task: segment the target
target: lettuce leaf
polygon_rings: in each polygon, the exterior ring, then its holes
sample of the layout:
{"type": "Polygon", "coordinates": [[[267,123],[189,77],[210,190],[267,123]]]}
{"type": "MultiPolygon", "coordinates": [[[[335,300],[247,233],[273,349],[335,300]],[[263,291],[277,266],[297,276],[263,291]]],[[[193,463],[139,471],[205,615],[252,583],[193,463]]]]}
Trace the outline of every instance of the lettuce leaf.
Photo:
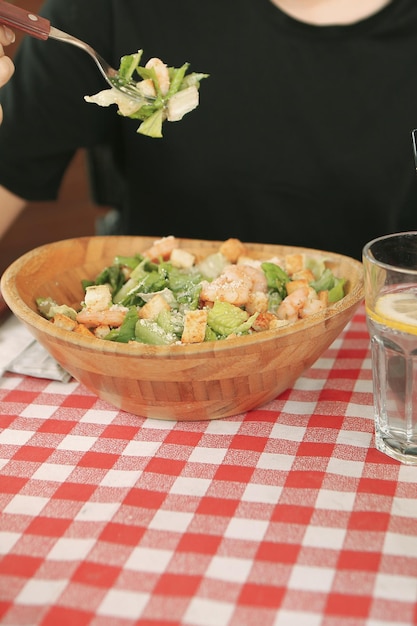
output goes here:
{"type": "Polygon", "coordinates": [[[208,313],[207,324],[215,333],[221,336],[227,336],[233,333],[241,333],[249,330],[252,322],[247,326],[248,319],[252,319],[247,312],[234,305],[227,302],[216,301],[208,313]]]}
{"type": "Polygon", "coordinates": [[[316,292],[325,291],[329,292],[328,298],[329,302],[336,302],[344,297],[344,289],[345,279],[336,278],[330,269],[326,268],[321,275],[319,279],[311,282],[310,286],[314,288],[316,292]]]}
{"type": "Polygon", "coordinates": [[[288,274],[281,268],[277,264],[269,262],[263,262],[261,265],[262,270],[263,270],[267,280],[268,289],[273,292],[275,291],[279,294],[282,299],[286,297],[287,294],[286,289],[286,285],[290,280],[288,274]]]}

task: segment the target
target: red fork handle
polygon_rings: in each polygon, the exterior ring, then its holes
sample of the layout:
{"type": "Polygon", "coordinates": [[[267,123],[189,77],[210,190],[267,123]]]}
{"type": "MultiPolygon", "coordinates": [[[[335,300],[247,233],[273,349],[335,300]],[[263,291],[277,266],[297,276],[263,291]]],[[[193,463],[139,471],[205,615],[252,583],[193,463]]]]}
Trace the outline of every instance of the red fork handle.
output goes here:
{"type": "Polygon", "coordinates": [[[21,31],[36,38],[45,40],[48,39],[50,31],[50,21],[38,15],[4,1],[5,0],[0,0],[0,24],[4,24],[10,27],[21,31]]]}

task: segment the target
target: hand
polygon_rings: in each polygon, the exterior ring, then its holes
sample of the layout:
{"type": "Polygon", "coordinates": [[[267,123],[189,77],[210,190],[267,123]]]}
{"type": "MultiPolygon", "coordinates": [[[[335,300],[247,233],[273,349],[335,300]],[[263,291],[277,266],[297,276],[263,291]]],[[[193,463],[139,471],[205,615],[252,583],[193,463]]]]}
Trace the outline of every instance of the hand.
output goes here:
{"type": "MultiPolygon", "coordinates": [[[[9,57],[5,55],[4,46],[8,45],[14,42],[15,38],[14,32],[8,28],[3,25],[0,25],[0,87],[8,81],[12,75],[14,71],[14,65],[12,61],[9,57]]],[[[0,123],[1,123],[3,116],[1,105],[0,106],[0,123]]]]}

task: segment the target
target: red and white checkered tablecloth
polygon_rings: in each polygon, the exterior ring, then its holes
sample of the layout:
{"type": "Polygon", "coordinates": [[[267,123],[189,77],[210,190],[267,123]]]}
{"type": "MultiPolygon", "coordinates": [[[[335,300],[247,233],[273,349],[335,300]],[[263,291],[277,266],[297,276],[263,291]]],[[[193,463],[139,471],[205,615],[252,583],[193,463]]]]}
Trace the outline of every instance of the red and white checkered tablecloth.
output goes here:
{"type": "Polygon", "coordinates": [[[2,625],[83,626],[181,625],[204,626],[385,626],[417,624],[417,467],[404,466],[374,450],[372,392],[368,337],[362,308],[351,324],[308,372],[288,391],[261,409],[231,418],[205,422],[169,422],[138,418],[103,403],[76,382],[62,383],[7,374],[0,381],[0,621],[2,625]]]}

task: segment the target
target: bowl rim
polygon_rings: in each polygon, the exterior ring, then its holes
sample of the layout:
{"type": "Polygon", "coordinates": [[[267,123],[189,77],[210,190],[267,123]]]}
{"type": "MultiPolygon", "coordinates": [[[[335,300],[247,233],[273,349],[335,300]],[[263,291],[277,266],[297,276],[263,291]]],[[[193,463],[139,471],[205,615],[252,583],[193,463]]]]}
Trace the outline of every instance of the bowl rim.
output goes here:
{"type": "MultiPolygon", "coordinates": [[[[278,330],[274,329],[237,337],[232,337],[225,340],[187,344],[152,345],[132,342],[128,344],[102,340],[72,332],[55,326],[26,304],[20,296],[14,278],[21,268],[30,260],[44,251],[61,245],[94,239],[120,239],[155,240],[159,237],[93,235],[60,240],[38,246],[21,255],[4,270],[0,280],[1,291],[5,301],[16,317],[24,324],[64,343],[69,343],[74,346],[88,348],[99,353],[118,354],[128,356],[151,357],[180,357],[189,354],[222,352],[237,348],[239,345],[250,346],[255,343],[260,346],[274,338],[279,338],[296,334],[309,328],[313,328],[339,312],[358,306],[364,297],[364,286],[363,267],[361,261],[339,253],[312,248],[279,244],[263,244],[243,242],[247,247],[263,245],[325,256],[334,262],[348,261],[358,272],[359,279],[348,294],[342,299],[323,310],[278,330]],[[15,302],[19,302],[18,308],[15,302]]],[[[221,245],[222,241],[179,238],[184,243],[190,242],[194,246],[200,242],[221,245]]]]}

